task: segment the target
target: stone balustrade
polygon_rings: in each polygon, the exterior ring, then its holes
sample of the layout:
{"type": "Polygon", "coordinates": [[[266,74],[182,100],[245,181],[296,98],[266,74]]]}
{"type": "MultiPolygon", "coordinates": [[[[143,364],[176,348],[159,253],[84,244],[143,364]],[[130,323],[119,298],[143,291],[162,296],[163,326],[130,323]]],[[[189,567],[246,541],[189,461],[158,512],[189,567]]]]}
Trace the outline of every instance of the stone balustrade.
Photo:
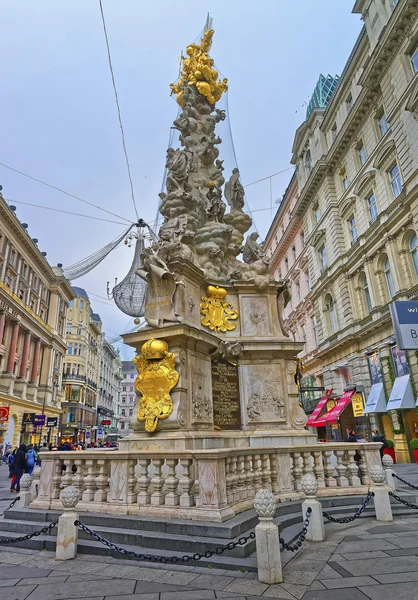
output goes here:
{"type": "Polygon", "coordinates": [[[369,472],[371,467],[380,464],[379,443],[322,443],[295,447],[274,447],[181,451],[112,452],[95,450],[80,452],[52,452],[43,454],[38,496],[30,505],[35,508],[60,509],[60,491],[71,484],[79,490],[81,498],[78,507],[80,511],[176,518],[221,522],[253,507],[255,493],[261,489],[271,490],[277,502],[303,498],[301,479],[304,474],[314,474],[318,483],[318,497],[363,493],[371,483],[369,472]],[[359,454],[361,458],[359,467],[356,461],[359,454]]]}

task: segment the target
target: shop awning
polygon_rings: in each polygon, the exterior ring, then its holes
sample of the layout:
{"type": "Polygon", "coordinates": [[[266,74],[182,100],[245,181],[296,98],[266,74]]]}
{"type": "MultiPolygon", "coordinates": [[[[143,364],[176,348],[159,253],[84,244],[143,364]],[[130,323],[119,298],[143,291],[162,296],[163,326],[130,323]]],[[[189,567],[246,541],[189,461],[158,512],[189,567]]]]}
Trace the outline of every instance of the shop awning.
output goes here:
{"type": "Polygon", "coordinates": [[[396,378],[387,404],[387,410],[410,409],[415,407],[415,403],[416,401],[414,397],[410,381],[410,374],[399,377],[396,378]]]}
{"type": "Polygon", "coordinates": [[[367,400],[364,412],[367,413],[382,413],[386,412],[386,400],[384,390],[383,382],[372,384],[367,400]]]}
{"type": "Polygon", "coordinates": [[[307,421],[306,426],[318,426],[314,423],[319,416],[321,412],[326,405],[329,399],[329,397],[327,396],[323,396],[319,401],[317,405],[310,416],[309,417],[307,421]]]}
{"type": "Polygon", "coordinates": [[[337,420],[346,407],[350,404],[352,396],[355,392],[355,389],[351,389],[343,393],[343,394],[340,398],[335,406],[323,416],[324,421],[325,419],[325,424],[333,424],[337,422],[337,420]]]}

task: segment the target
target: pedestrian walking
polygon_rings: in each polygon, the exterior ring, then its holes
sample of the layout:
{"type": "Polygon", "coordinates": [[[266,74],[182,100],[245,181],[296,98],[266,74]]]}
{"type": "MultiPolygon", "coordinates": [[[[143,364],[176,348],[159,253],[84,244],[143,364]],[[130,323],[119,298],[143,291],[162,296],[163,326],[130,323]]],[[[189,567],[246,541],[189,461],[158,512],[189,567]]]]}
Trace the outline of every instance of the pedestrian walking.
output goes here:
{"type": "Polygon", "coordinates": [[[384,449],[388,447],[387,441],[386,440],[383,435],[381,435],[377,429],[374,429],[373,432],[372,441],[375,442],[379,442],[383,443],[379,450],[381,458],[382,458],[384,453],[384,449]]]}
{"type": "Polygon", "coordinates": [[[14,481],[11,486],[10,491],[15,492],[20,492],[20,480],[26,470],[27,466],[26,456],[27,448],[24,444],[21,444],[15,455],[14,468],[14,474],[16,475],[16,479],[14,481]]]}
{"type": "Polygon", "coordinates": [[[32,474],[37,458],[37,453],[32,443],[27,447],[26,462],[26,471],[28,474],[32,474]]]}
{"type": "Polygon", "coordinates": [[[357,440],[357,438],[354,430],[348,430],[347,428],[347,442],[356,442],[357,440]]]}

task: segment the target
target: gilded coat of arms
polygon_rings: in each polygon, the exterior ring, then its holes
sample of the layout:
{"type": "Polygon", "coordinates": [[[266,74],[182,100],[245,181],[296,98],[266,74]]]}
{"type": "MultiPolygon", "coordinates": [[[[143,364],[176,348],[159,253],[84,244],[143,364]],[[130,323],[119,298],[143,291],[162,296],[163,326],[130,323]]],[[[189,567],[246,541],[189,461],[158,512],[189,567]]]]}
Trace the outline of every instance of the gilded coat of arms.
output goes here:
{"type": "Polygon", "coordinates": [[[238,310],[234,309],[230,303],[225,301],[227,293],[225,289],[218,286],[208,286],[206,291],[208,295],[203,297],[200,306],[201,315],[205,315],[201,319],[201,324],[213,331],[224,332],[236,329],[236,323],[230,323],[230,321],[238,319],[238,310]]]}
{"type": "Polygon", "coordinates": [[[158,340],[151,338],[142,346],[141,353],[133,359],[138,371],[135,386],[137,391],[142,395],[137,417],[139,421],[145,421],[145,430],[150,433],[155,432],[159,420],[168,418],[173,410],[173,404],[169,393],[176,385],[180,375],[175,369],[175,354],[168,351],[168,344],[163,340],[158,340]]]}

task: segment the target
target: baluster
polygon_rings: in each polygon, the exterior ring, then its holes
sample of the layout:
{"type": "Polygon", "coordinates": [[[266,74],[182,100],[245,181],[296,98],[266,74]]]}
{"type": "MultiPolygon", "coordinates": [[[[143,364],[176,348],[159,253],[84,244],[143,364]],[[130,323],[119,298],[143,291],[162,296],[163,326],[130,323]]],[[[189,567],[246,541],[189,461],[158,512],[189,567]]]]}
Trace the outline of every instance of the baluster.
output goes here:
{"type": "Polygon", "coordinates": [[[137,495],[137,501],[139,505],[149,505],[151,496],[149,490],[151,479],[148,474],[148,470],[151,460],[147,459],[140,458],[138,462],[141,468],[141,473],[138,479],[138,483],[139,491],[137,495]]]}
{"type": "Polygon", "coordinates": [[[63,463],[66,468],[61,482],[63,488],[70,486],[72,482],[73,478],[72,468],[73,462],[71,459],[64,459],[63,463]]]}
{"type": "Polygon", "coordinates": [[[369,475],[367,463],[366,458],[366,451],[363,449],[359,450],[359,451],[361,458],[360,464],[361,476],[361,483],[364,485],[370,485],[371,483],[371,479],[369,475]]]}
{"type": "Polygon", "coordinates": [[[254,488],[255,492],[262,488],[262,479],[261,462],[261,458],[260,454],[254,454],[252,458],[253,478],[254,488]]]}
{"type": "Polygon", "coordinates": [[[82,497],[82,501],[85,502],[93,501],[95,494],[95,487],[96,489],[95,482],[96,477],[95,470],[95,461],[90,459],[86,461],[86,467],[87,473],[84,479],[84,485],[85,489],[84,489],[82,497]]]}
{"type": "Polygon", "coordinates": [[[137,459],[133,459],[129,461],[128,468],[127,492],[127,503],[129,504],[137,502],[137,494],[136,490],[137,480],[135,470],[137,463],[137,459]]]}
{"type": "Polygon", "coordinates": [[[238,488],[239,500],[244,500],[246,496],[245,489],[245,479],[246,481],[244,466],[244,456],[239,456],[238,459],[237,466],[238,476],[238,480],[237,484],[238,488]]]}
{"type": "Polygon", "coordinates": [[[337,482],[333,475],[335,468],[332,464],[331,459],[332,455],[332,451],[327,450],[324,452],[325,462],[324,470],[325,472],[325,479],[326,487],[337,487],[337,482]]]}
{"type": "Polygon", "coordinates": [[[176,466],[178,462],[177,458],[173,459],[166,459],[166,463],[168,468],[168,472],[167,476],[165,480],[166,491],[165,500],[165,505],[170,506],[177,506],[179,503],[179,495],[177,492],[179,481],[176,475],[176,466]]]}
{"type": "Polygon", "coordinates": [[[245,498],[251,498],[254,496],[254,492],[252,484],[253,480],[253,475],[251,467],[251,454],[246,454],[244,458],[244,463],[245,485],[245,498]]]}
{"type": "Polygon", "coordinates": [[[308,451],[302,453],[303,459],[303,474],[313,474],[313,463],[311,453],[312,452],[308,451]]]}
{"type": "Polygon", "coordinates": [[[359,468],[356,463],[354,457],[357,451],[353,450],[347,450],[345,460],[347,468],[347,474],[349,485],[354,486],[360,486],[361,482],[358,474],[359,468]]]}
{"type": "Polygon", "coordinates": [[[53,478],[52,499],[58,499],[60,495],[62,479],[61,470],[62,464],[60,460],[55,460],[53,466],[53,478]]]}
{"type": "Polygon", "coordinates": [[[226,459],[225,466],[226,485],[227,493],[227,502],[228,506],[232,504],[233,502],[233,490],[232,488],[233,478],[231,461],[231,457],[227,457],[226,459]]]}
{"type": "Polygon", "coordinates": [[[346,467],[344,463],[344,458],[345,450],[336,450],[335,452],[337,459],[336,472],[337,470],[338,475],[336,479],[337,481],[337,485],[341,487],[348,487],[348,480],[346,476],[346,467]]]}
{"type": "Polygon", "coordinates": [[[262,488],[264,489],[271,490],[271,480],[269,466],[269,455],[267,454],[262,454],[261,457],[261,476],[262,488]]]}
{"type": "Polygon", "coordinates": [[[151,484],[154,490],[151,495],[151,505],[160,505],[164,504],[164,495],[162,491],[164,484],[164,479],[161,472],[164,461],[163,459],[152,459],[152,464],[155,470],[154,475],[151,480],[151,484]]]}
{"type": "Polygon", "coordinates": [[[194,497],[191,492],[193,485],[193,479],[191,476],[191,471],[192,459],[180,459],[180,464],[183,470],[182,476],[179,482],[179,488],[181,492],[180,499],[180,507],[189,507],[194,505],[194,497]]]}
{"type": "Polygon", "coordinates": [[[292,454],[293,462],[293,472],[294,484],[294,488],[296,491],[300,491],[302,489],[300,481],[303,473],[303,471],[301,467],[301,462],[302,460],[301,453],[297,452],[293,452],[292,454]]]}
{"type": "Polygon", "coordinates": [[[84,490],[83,464],[83,459],[78,459],[78,458],[74,460],[75,468],[76,466],[76,471],[73,476],[72,483],[78,490],[81,498],[84,490]]]}
{"type": "Polygon", "coordinates": [[[325,488],[325,481],[324,466],[322,452],[320,451],[314,451],[314,464],[313,471],[318,483],[318,488],[325,488]]]}
{"type": "Polygon", "coordinates": [[[107,498],[108,478],[107,472],[109,464],[106,460],[100,458],[97,462],[98,474],[95,481],[96,490],[94,494],[94,502],[106,502],[107,498]]]}
{"type": "Polygon", "coordinates": [[[231,485],[231,504],[233,504],[239,500],[239,495],[238,486],[239,476],[237,470],[237,460],[238,460],[236,455],[232,455],[230,464],[231,472],[231,479],[230,477],[231,485]]]}
{"type": "Polygon", "coordinates": [[[274,494],[278,494],[280,488],[278,478],[278,455],[276,454],[270,454],[270,465],[271,479],[272,491],[274,494]]]}

